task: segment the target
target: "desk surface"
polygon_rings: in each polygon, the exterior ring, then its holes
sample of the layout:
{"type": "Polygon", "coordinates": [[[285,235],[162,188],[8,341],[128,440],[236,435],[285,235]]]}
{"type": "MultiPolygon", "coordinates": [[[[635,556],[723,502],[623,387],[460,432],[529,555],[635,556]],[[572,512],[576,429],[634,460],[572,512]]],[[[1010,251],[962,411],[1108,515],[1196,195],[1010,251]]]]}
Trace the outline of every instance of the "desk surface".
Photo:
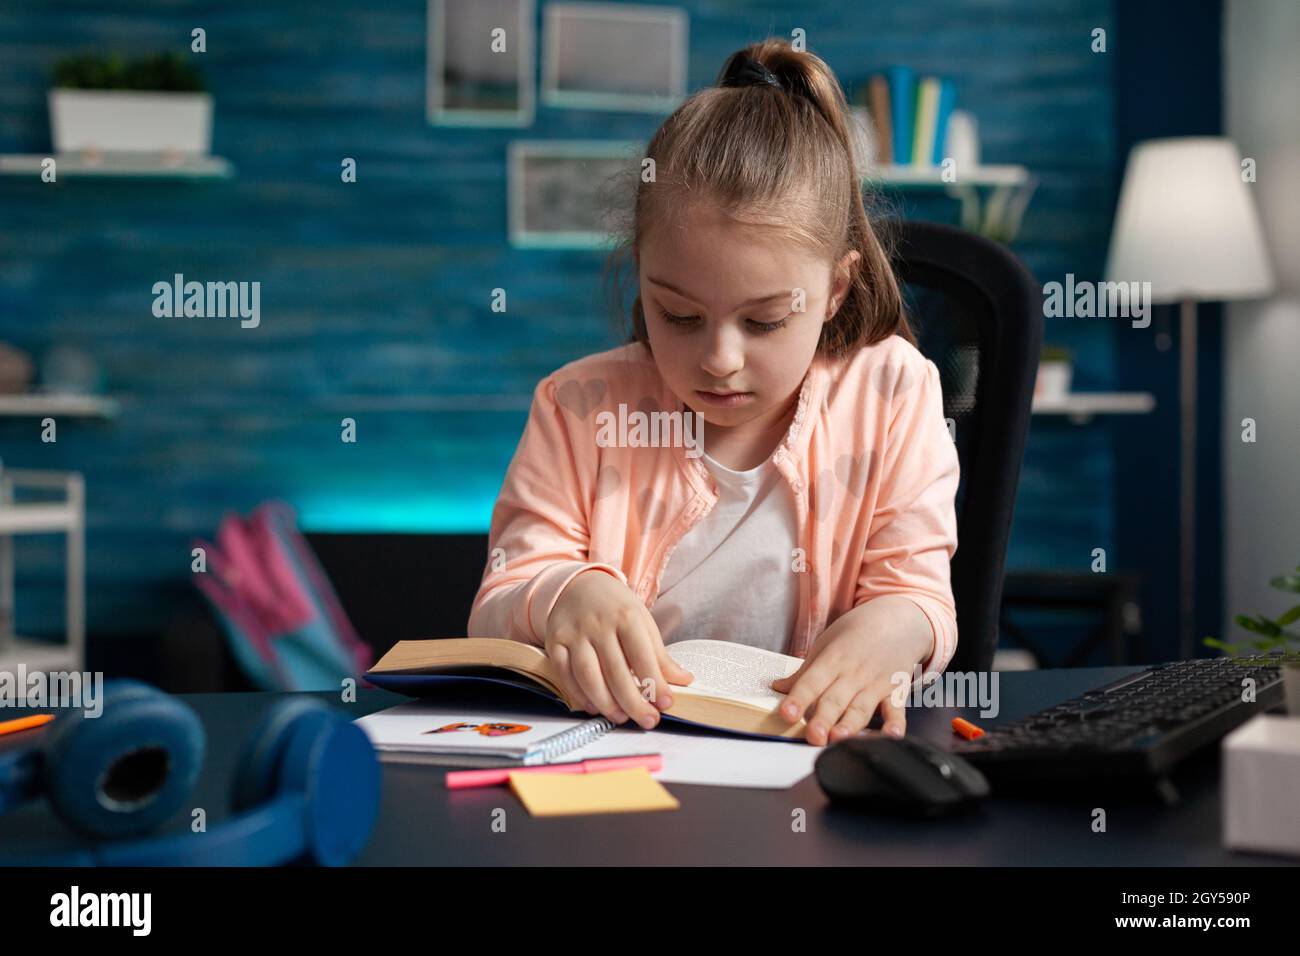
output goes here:
{"type": "MultiPolygon", "coordinates": [[[[440,784],[445,769],[385,763],[382,812],[368,847],[356,862],[362,865],[1142,865],[1286,865],[1287,859],[1226,851],[1222,847],[1217,753],[1211,752],[1182,767],[1174,777],[1181,799],[1173,807],[1147,801],[1089,801],[1070,803],[992,797],[974,816],[925,822],[859,815],[831,806],[812,776],[788,790],[756,790],[670,784],[682,807],[675,812],[533,819],[507,789],[491,788],[451,792],[440,784]],[[1092,831],[1094,805],[1107,810],[1107,833],[1092,831]],[[505,833],[493,831],[497,808],[505,809],[505,833]],[[804,810],[805,832],[795,832],[794,810],[804,810]]],[[[275,694],[182,694],[201,716],[208,731],[208,758],[192,802],[207,809],[210,827],[229,814],[229,781],[244,738],[275,694]]],[[[996,721],[1013,719],[1141,668],[1087,669],[1000,673],[1001,711],[996,721]]],[[[39,801],[0,818],[0,846],[21,853],[74,846],[77,842],[39,801]]],[[[946,743],[950,738],[950,719],[958,714],[979,719],[972,710],[909,710],[909,733],[946,743]]],[[[358,717],[407,699],[381,690],[362,690],[346,709],[358,717]]],[[[185,827],[188,815],[163,829],[169,832],[185,827]]],[[[17,745],[12,739],[0,738],[0,752],[17,745]]],[[[518,706],[518,694],[504,699],[518,706]]]]}

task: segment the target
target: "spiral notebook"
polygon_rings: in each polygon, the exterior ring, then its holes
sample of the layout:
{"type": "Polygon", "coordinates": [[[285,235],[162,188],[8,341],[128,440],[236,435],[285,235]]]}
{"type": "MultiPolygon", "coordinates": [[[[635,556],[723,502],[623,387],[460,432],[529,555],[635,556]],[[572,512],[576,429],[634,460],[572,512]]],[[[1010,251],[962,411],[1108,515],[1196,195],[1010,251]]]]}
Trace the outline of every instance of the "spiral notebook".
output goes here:
{"type": "Polygon", "coordinates": [[[604,716],[583,720],[543,717],[528,713],[502,710],[467,711],[455,710],[414,700],[354,721],[366,733],[382,760],[482,768],[502,766],[527,766],[554,762],[585,747],[615,728],[604,716]]]}

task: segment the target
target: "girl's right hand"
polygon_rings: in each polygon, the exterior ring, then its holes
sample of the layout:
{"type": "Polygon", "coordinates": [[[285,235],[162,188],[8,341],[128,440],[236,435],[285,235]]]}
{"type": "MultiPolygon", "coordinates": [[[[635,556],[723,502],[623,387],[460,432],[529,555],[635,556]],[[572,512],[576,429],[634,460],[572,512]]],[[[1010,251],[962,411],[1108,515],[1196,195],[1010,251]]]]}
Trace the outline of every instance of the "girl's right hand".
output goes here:
{"type": "Polygon", "coordinates": [[[631,717],[646,730],[658,725],[660,711],[673,706],[668,684],[688,685],[694,678],[668,656],[658,626],[648,609],[621,580],[598,568],[580,572],[565,586],[549,615],[544,647],[561,688],[575,708],[602,715],[617,725],[631,717]],[[643,693],[646,679],[650,680],[651,701],[643,693]]]}

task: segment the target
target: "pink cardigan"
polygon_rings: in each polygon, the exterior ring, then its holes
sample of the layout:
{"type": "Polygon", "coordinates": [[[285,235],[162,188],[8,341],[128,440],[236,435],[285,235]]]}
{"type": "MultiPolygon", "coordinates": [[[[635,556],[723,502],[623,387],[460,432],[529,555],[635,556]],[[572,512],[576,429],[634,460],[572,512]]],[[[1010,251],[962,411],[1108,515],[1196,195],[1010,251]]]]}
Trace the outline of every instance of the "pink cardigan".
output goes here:
{"type": "MultiPolygon", "coordinates": [[[[930,620],[934,639],[924,674],[942,672],[956,650],[957,628],[948,565],[957,545],[954,501],[959,479],[958,457],[945,422],[937,367],[901,337],[893,336],[839,361],[815,358],[803,382],[794,419],[771,459],[793,489],[802,555],[791,555],[792,574],[801,570],[797,622],[786,653],[805,658],[813,640],[841,614],[876,597],[894,593],[912,600],[930,620]]],[[[679,447],[601,447],[597,442],[599,412],[678,410],[686,409],[663,381],[648,350],[634,343],[576,360],[544,378],[535,389],[526,428],[507,472],[491,518],[488,559],[468,624],[468,635],[502,637],[543,645],[549,613],[566,584],[584,569],[600,568],[624,582],[649,608],[654,604],[662,574],[677,543],[717,502],[716,486],[701,460],[679,447]]]]}

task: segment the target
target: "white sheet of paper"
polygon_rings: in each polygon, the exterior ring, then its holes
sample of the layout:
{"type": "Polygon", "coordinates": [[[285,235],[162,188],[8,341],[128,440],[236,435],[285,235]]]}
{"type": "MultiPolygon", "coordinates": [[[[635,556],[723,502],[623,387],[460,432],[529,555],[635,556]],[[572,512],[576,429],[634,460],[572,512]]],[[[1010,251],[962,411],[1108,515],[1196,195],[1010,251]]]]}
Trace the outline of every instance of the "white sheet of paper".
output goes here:
{"type": "Polygon", "coordinates": [[[621,726],[573,754],[585,759],[641,753],[660,753],[663,757],[663,769],[652,775],[661,782],[766,789],[785,789],[793,786],[813,772],[815,760],[824,749],[801,740],[791,742],[758,740],[664,729],[645,731],[621,726]]]}

